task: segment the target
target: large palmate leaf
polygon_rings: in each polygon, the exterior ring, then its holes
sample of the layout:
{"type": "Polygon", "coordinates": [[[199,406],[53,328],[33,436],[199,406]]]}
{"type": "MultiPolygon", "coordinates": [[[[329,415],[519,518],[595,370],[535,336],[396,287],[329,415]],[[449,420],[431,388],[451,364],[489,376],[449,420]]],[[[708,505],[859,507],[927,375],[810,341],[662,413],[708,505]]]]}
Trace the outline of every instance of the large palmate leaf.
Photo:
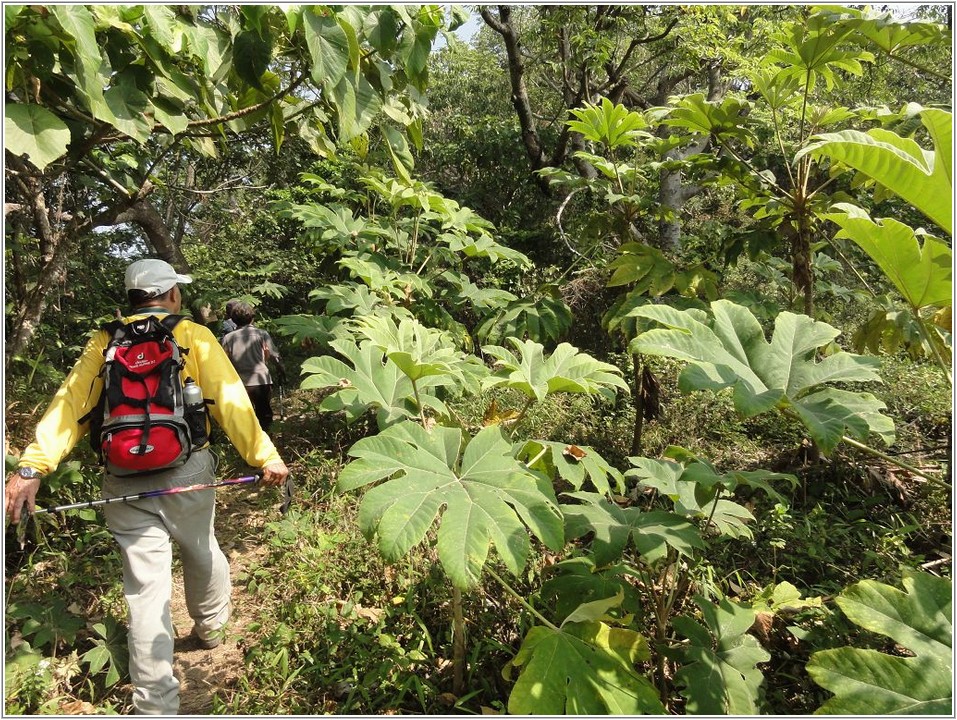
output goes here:
{"type": "Polygon", "coordinates": [[[893,440],[893,421],[879,413],[886,406],[870,394],[836,390],[827,387],[825,383],[881,381],[876,372],[880,360],[840,351],[816,362],[815,355],[818,349],[832,342],[840,333],[835,328],[802,315],[784,312],[777,316],[772,340],[768,342],[758,321],[748,309],[725,300],[711,303],[712,317],[697,310],[678,311],[667,306],[647,305],[635,308],[630,314],[656,321],[668,328],[646,331],[634,339],[629,348],[631,352],[672,357],[692,363],[681,374],[678,385],[683,391],[732,387],[735,407],[742,416],[751,417],[775,408],[797,413],[820,448],[826,455],[838,444],[845,432],[863,441],[870,432],[878,433],[887,443],[893,440]]]}
{"type": "Polygon", "coordinates": [[[701,549],[705,547],[697,528],[686,519],[676,514],[663,511],[645,511],[636,507],[623,508],[596,493],[578,492],[566,494],[583,502],[575,505],[565,504],[561,506],[565,519],[566,534],[569,539],[575,539],[593,532],[592,550],[595,561],[601,566],[621,559],[629,539],[649,564],[665,558],[669,547],[686,556],[691,556],[695,548],[701,549]]]}
{"type": "Polygon", "coordinates": [[[642,130],[647,127],[647,123],[640,113],[629,110],[621,104],[614,104],[607,98],[602,98],[600,105],[585,104],[584,109],[571,109],[570,111],[577,119],[567,123],[572,130],[582,134],[589,141],[602,143],[610,150],[622,147],[632,147],[642,138],[652,138],[650,134],[642,130]]]}
{"type": "Polygon", "coordinates": [[[392,314],[401,309],[394,306],[386,306],[382,297],[371,292],[367,286],[356,283],[346,283],[317,288],[309,293],[310,299],[325,300],[326,304],[323,313],[327,315],[349,315],[360,317],[383,313],[392,314]]]}
{"type": "Polygon", "coordinates": [[[530,267],[531,263],[527,256],[516,250],[507,247],[496,242],[492,236],[486,233],[482,233],[475,237],[458,232],[442,232],[435,241],[447,244],[450,250],[463,255],[467,258],[487,258],[493,263],[505,261],[520,267],[530,267]]]}
{"type": "Polygon", "coordinates": [[[560,392],[591,394],[600,394],[613,400],[615,396],[614,388],[618,388],[627,393],[630,389],[621,378],[621,371],[615,366],[597,360],[566,343],[560,344],[551,355],[546,358],[543,345],[530,340],[521,341],[511,336],[508,341],[515,349],[515,354],[504,347],[492,345],[484,346],[483,351],[496,359],[494,374],[486,379],[483,384],[484,389],[501,386],[517,389],[528,397],[541,401],[548,395],[560,392]]]}
{"type": "Polygon", "coordinates": [[[499,308],[518,298],[508,291],[493,287],[482,287],[472,282],[468,276],[448,269],[439,276],[441,280],[446,281],[453,289],[443,295],[443,299],[453,304],[457,307],[467,307],[478,310],[492,309],[499,308]]]}
{"type": "Polygon", "coordinates": [[[608,566],[599,566],[592,555],[569,558],[559,562],[549,568],[549,574],[555,574],[543,583],[539,593],[545,604],[553,610],[552,615],[558,622],[562,622],[568,617],[582,604],[621,594],[621,613],[636,614],[641,613],[641,602],[640,595],[626,576],[634,574],[634,569],[624,563],[608,566]]]}
{"type": "MultiPolygon", "coordinates": [[[[307,204],[276,203],[279,215],[301,221],[306,228],[320,229],[320,239],[328,241],[335,246],[363,251],[367,250],[369,246],[389,236],[388,232],[376,224],[361,218],[355,218],[349,208],[336,204],[327,206],[315,203],[307,204]]],[[[333,190],[320,186],[326,192],[333,190]]]]}
{"type": "Polygon", "coordinates": [[[572,314],[556,287],[548,287],[539,295],[514,299],[503,308],[497,308],[483,319],[476,328],[476,336],[485,342],[502,342],[508,337],[524,337],[539,342],[556,341],[568,330],[572,323],[572,314]]]}
{"type": "Polygon", "coordinates": [[[837,237],[848,237],[863,249],[887,276],[912,308],[917,309],[929,306],[948,306],[952,304],[952,251],[946,244],[930,236],[925,236],[922,246],[915,230],[892,218],[872,220],[866,212],[853,205],[840,203],[833,206],[835,211],[824,216],[842,227],[837,237]]]}
{"type": "Polygon", "coordinates": [[[381,350],[411,380],[417,384],[424,378],[431,378],[431,384],[444,385],[454,384],[477,393],[480,389],[479,382],[482,376],[487,375],[487,368],[474,356],[465,354],[456,348],[446,333],[425,326],[413,319],[402,319],[398,325],[389,316],[367,316],[358,320],[359,331],[381,350]]]}
{"type": "Polygon", "coordinates": [[[816,136],[815,141],[795,155],[797,159],[809,153],[816,157],[822,155],[845,164],[867,175],[915,207],[948,233],[952,234],[953,189],[952,180],[952,114],[941,109],[925,108],[920,111],[920,116],[935,145],[935,151],[925,151],[913,139],[905,138],[885,129],[875,128],[866,133],[850,130],[816,136]]]}
{"type": "Polygon", "coordinates": [[[98,673],[106,666],[105,685],[109,687],[116,684],[127,671],[128,661],[128,650],[127,631],[115,619],[108,617],[104,623],[95,623],[92,627],[96,635],[93,639],[94,647],[81,656],[80,660],[89,665],[90,674],[98,673]]]}
{"type": "Polygon", "coordinates": [[[505,668],[518,667],[521,673],[509,697],[508,709],[511,714],[582,715],[610,715],[665,714],[664,709],[652,684],[634,670],[634,663],[649,658],[648,642],[645,638],[632,630],[612,627],[601,621],[567,623],[558,629],[541,626],[533,627],[526,636],[518,654],[505,668]]]}
{"type": "Polygon", "coordinates": [[[300,314],[281,316],[273,321],[278,333],[291,339],[297,345],[307,341],[315,341],[323,345],[328,344],[335,339],[344,339],[351,336],[350,331],[346,329],[345,321],[339,317],[300,314]]]}
{"type": "Polygon", "coordinates": [[[606,284],[611,287],[638,283],[636,290],[655,296],[660,296],[672,288],[675,282],[675,267],[660,250],[640,243],[626,243],[618,249],[622,254],[610,263],[608,268],[614,272],[606,284]]]}
{"type": "Polygon", "coordinates": [[[953,715],[952,580],[920,572],[906,572],[903,581],[904,591],[870,580],[862,581],[844,590],[836,601],[849,619],[866,629],[888,637],[912,653],[912,657],[892,656],[873,650],[848,647],[817,652],[812,655],[806,669],[814,681],[835,695],[816,711],[831,714],[884,714],[953,715]]]}
{"type": "Polygon", "coordinates": [[[950,334],[952,326],[952,307],[948,305],[938,310],[926,324],[919,312],[900,306],[899,302],[885,293],[876,297],[876,306],[871,315],[858,329],[852,337],[853,348],[858,351],[867,350],[874,354],[885,353],[892,356],[903,348],[914,359],[934,356],[935,351],[941,353],[946,365],[950,364],[950,343],[945,340],[950,334]]]}
{"type": "Polygon", "coordinates": [[[366,491],[359,507],[359,525],[367,536],[377,535],[379,548],[386,560],[397,560],[424,539],[437,517],[441,517],[437,538],[439,561],[454,584],[462,589],[476,585],[492,544],[512,574],[520,574],[531,548],[526,526],[547,546],[556,551],[564,545],[561,515],[549,484],[531,473],[511,455],[511,447],[497,427],[484,428],[468,443],[460,457],[462,430],[438,426],[430,432],[414,422],[404,422],[391,426],[377,436],[361,439],[348,452],[355,459],[340,473],[338,488],[349,491],[381,480],[386,481],[366,491]]]}
{"type": "Polygon", "coordinates": [[[755,519],[746,507],[720,496],[722,492],[729,495],[742,486],[762,490],[777,501],[784,502],[784,498],[770,485],[770,481],[783,480],[794,486],[798,480],[791,475],[761,470],[751,471],[732,471],[722,474],[717,472],[711,464],[696,457],[679,447],[669,447],[665,454],[680,461],[633,457],[628,459],[635,467],[625,473],[626,477],[637,477],[641,487],[653,488],[672,502],[675,512],[680,516],[702,522],[723,536],[739,538],[752,536],[747,524],[755,519]]]}
{"type": "Polygon", "coordinates": [[[697,93],[680,99],[663,122],[667,126],[685,128],[691,132],[706,135],[713,135],[725,138],[737,138],[746,143],[752,142],[753,134],[747,126],[748,122],[747,113],[743,112],[748,106],[748,102],[729,96],[718,102],[709,102],[703,94],[697,93]]]}
{"type": "Polygon", "coordinates": [[[306,376],[301,385],[302,389],[334,388],[334,392],[321,403],[320,409],[331,412],[345,411],[347,420],[351,423],[372,407],[377,410],[380,427],[405,417],[412,417],[415,408],[409,405],[409,400],[413,395],[412,383],[393,362],[384,362],[383,352],[368,340],[358,345],[350,341],[339,339],[329,343],[338,353],[348,360],[351,366],[333,357],[327,356],[309,358],[303,363],[302,371],[306,376]]]}
{"type": "Polygon", "coordinates": [[[695,600],[702,612],[704,626],[688,616],[677,616],[673,621],[673,628],[690,640],[688,644],[679,647],[676,654],[682,659],[682,666],[675,675],[675,681],[681,687],[680,694],[687,699],[686,709],[689,714],[730,715],[753,715],[759,712],[758,695],[763,676],[756,664],[769,661],[770,656],[748,632],[755,619],[754,610],[723,598],[717,605],[700,596],[696,596],[695,600]]]}

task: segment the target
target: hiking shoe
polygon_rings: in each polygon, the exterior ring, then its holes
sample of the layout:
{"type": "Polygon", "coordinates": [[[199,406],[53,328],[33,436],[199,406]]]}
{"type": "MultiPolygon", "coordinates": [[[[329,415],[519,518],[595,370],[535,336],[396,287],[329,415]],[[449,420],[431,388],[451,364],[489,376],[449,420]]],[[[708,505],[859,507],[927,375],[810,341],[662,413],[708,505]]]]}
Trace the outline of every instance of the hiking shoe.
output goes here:
{"type": "Polygon", "coordinates": [[[203,649],[211,650],[221,645],[222,643],[222,638],[218,636],[211,637],[207,639],[202,639],[197,636],[197,641],[200,647],[203,649]]]}
{"type": "Polygon", "coordinates": [[[216,648],[222,644],[224,633],[222,629],[215,631],[207,638],[202,638],[194,627],[192,631],[191,636],[200,648],[210,650],[216,648]]]}

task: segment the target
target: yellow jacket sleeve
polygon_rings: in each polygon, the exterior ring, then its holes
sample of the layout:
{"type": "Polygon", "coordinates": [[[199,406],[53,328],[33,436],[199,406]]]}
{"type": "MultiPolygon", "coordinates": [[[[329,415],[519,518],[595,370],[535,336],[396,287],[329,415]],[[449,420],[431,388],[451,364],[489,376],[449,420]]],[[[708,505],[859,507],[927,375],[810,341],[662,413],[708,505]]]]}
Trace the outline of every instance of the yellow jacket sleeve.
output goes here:
{"type": "Polygon", "coordinates": [[[46,474],[55,470],[62,460],[89,430],[89,422],[81,425],[79,421],[94,407],[100,395],[103,383],[100,374],[104,361],[103,353],[109,340],[108,332],[98,330],[87,344],[77,362],[55,395],[36,428],[35,439],[23,452],[19,461],[19,465],[32,467],[46,474]]]}
{"type": "MultiPolygon", "coordinates": [[[[199,384],[206,399],[214,401],[209,407],[211,415],[223,429],[229,439],[250,466],[259,468],[282,460],[268,435],[261,428],[241,380],[213,334],[206,327],[185,319],[175,327],[174,336],[181,347],[189,349],[185,361],[185,373],[199,384]]],[[[109,338],[107,331],[97,331],[87,344],[79,359],[57,392],[37,426],[34,440],[22,453],[18,464],[35,468],[45,474],[52,473],[89,429],[89,423],[78,422],[93,409],[102,391],[103,381],[100,375],[109,338]]],[[[139,318],[143,315],[134,315],[125,319],[139,318]]]]}
{"type": "Polygon", "coordinates": [[[272,463],[281,462],[281,458],[270,438],[261,428],[250,400],[241,379],[213,333],[206,327],[185,319],[177,325],[173,333],[178,343],[189,351],[186,357],[186,374],[199,384],[205,399],[213,401],[209,406],[210,413],[246,462],[253,467],[259,468],[272,463]]]}

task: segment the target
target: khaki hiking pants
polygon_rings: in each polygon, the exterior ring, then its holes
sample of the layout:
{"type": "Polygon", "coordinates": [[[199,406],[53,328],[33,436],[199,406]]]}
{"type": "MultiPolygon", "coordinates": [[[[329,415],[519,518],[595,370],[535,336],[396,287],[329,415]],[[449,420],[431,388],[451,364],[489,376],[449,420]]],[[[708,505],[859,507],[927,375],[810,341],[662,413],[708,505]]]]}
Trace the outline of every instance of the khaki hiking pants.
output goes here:
{"type": "MultiPolygon", "coordinates": [[[[179,682],[173,675],[173,653],[174,637],[170,607],[172,588],[172,540],[178,545],[183,569],[186,604],[197,634],[203,641],[221,630],[229,617],[231,588],[228,563],[214,536],[215,489],[209,489],[102,506],[108,526],[119,545],[123,563],[124,594],[129,607],[129,668],[133,687],[133,703],[136,714],[176,715],[179,707],[179,682]]],[[[208,450],[196,451],[182,467],[147,476],[128,478],[105,477],[101,493],[104,498],[210,482],[215,480],[215,458],[208,450]]]]}

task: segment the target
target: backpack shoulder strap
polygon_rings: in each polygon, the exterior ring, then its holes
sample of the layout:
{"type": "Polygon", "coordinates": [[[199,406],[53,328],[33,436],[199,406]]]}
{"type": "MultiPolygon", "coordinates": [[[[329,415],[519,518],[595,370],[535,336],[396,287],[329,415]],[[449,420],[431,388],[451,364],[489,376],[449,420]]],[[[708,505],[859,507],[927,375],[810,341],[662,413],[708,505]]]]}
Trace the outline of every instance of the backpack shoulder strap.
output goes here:
{"type": "Polygon", "coordinates": [[[160,322],[164,327],[172,333],[173,329],[183,320],[186,319],[185,316],[181,315],[170,314],[162,318],[160,322]]]}
{"type": "MultiPolygon", "coordinates": [[[[100,325],[99,329],[107,332],[109,337],[106,348],[102,351],[105,358],[110,345],[116,338],[118,333],[125,328],[125,324],[122,320],[116,319],[100,325]]],[[[82,427],[101,406],[103,394],[101,392],[101,397],[94,405],[91,410],[78,419],[78,425],[82,427]]],[[[102,377],[107,369],[105,363],[91,382],[88,397],[92,394],[93,388],[97,378],[102,377]]]]}
{"type": "Polygon", "coordinates": [[[125,323],[121,320],[117,319],[105,323],[100,326],[100,330],[105,330],[109,334],[111,338],[116,334],[116,331],[125,327],[125,323]]]}

